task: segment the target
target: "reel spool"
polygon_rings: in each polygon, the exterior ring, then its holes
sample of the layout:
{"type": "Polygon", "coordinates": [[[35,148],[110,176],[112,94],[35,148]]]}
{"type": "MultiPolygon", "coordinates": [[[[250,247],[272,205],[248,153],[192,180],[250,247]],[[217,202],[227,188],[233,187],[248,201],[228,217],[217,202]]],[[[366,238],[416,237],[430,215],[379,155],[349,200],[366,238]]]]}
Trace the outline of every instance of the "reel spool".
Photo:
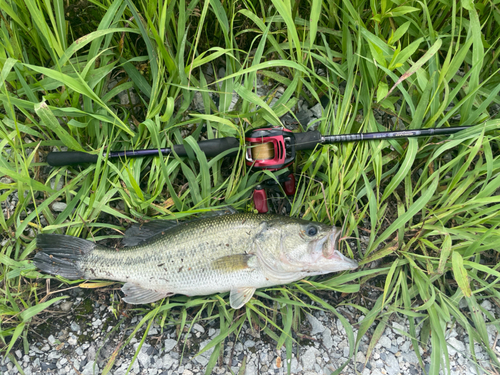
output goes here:
{"type": "Polygon", "coordinates": [[[251,147],[251,156],[253,160],[261,160],[259,161],[273,159],[274,157],[274,147],[272,143],[270,142],[265,142],[267,143],[256,144],[252,146],[251,147]]]}
{"type": "Polygon", "coordinates": [[[290,130],[279,128],[263,128],[250,130],[245,133],[245,139],[247,143],[246,162],[247,166],[253,167],[259,169],[266,169],[271,171],[275,171],[289,166],[293,161],[295,157],[295,135],[290,130]]]}

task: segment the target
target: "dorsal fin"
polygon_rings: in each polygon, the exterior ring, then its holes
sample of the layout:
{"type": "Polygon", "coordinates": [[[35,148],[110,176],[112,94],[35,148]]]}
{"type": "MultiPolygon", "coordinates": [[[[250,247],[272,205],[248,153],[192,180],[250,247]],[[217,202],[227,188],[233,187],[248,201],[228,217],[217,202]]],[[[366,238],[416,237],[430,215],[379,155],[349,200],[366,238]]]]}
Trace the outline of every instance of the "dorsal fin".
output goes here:
{"type": "Polygon", "coordinates": [[[221,209],[217,209],[200,214],[198,217],[194,217],[187,220],[180,221],[172,220],[154,220],[141,224],[133,224],[130,228],[126,230],[122,242],[124,246],[128,247],[137,245],[144,241],[148,240],[152,237],[162,232],[165,232],[181,224],[185,224],[189,222],[212,217],[236,214],[236,210],[230,206],[221,209]]]}
{"type": "Polygon", "coordinates": [[[122,240],[123,246],[135,246],[139,244],[144,241],[149,240],[153,236],[159,233],[170,230],[180,224],[180,222],[173,220],[154,220],[149,222],[141,224],[133,224],[130,228],[126,230],[125,234],[122,240]]]}

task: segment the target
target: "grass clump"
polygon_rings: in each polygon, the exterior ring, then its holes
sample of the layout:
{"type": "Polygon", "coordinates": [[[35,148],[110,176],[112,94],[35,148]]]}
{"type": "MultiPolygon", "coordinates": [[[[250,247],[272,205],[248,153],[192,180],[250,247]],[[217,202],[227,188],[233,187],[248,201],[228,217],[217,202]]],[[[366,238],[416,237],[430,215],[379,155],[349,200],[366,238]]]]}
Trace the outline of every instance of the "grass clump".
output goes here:
{"type": "Polygon", "coordinates": [[[175,297],[151,308],[138,326],[172,318],[184,327],[190,310],[219,320],[222,333],[203,350],[215,347],[206,372],[215,366],[225,338],[247,324],[258,326],[290,354],[301,313],[320,306],[339,316],[349,334],[351,355],[369,328],[376,325],[366,359],[394,313],[408,316],[413,346],[431,349],[430,374],[450,369],[445,332],[448,323],[459,325],[469,334],[470,352],[474,358],[474,342],[483,346],[494,366],[500,365],[488,339],[487,325],[500,329],[494,316],[480,305],[485,299],[498,303],[498,259],[500,166],[498,133],[500,100],[499,47],[500,11],[494,2],[342,1],[177,1],[168,2],[123,0],[78,2],[69,6],[62,1],[4,0],[0,12],[0,188],[2,245],[1,256],[0,333],[2,352],[8,355],[16,344],[28,351],[28,331],[36,316],[60,298],[44,293],[45,276],[38,273],[30,262],[35,250],[35,235],[40,231],[103,239],[116,238],[129,223],[159,216],[182,217],[227,203],[241,209],[251,205],[249,198],[254,186],[271,174],[246,171],[242,147],[237,157],[205,159],[196,146],[201,134],[208,139],[242,135],[251,127],[281,124],[280,116],[297,112],[299,103],[313,105],[326,95],[330,100],[316,126],[324,134],[336,134],[463,125],[479,125],[446,139],[432,138],[332,145],[299,154],[292,168],[298,179],[298,190],[292,201],[292,215],[339,225],[353,241],[341,241],[346,254],[361,260],[359,270],[309,284],[299,283],[270,291],[259,291],[241,315],[229,309],[221,296],[194,298],[175,297]],[[50,169],[43,160],[48,151],[69,149],[99,153],[109,150],[161,148],[184,141],[198,158],[154,158],[107,161],[101,156],[96,165],[50,169]],[[355,337],[349,324],[332,305],[313,294],[319,289],[336,290],[352,296],[345,302],[365,315],[355,337]],[[357,303],[357,296],[373,284],[383,291],[370,309],[357,303]],[[274,323],[272,306],[280,306],[281,326],[274,323]],[[67,204],[60,214],[52,210],[55,202],[67,204]],[[267,94],[260,95],[256,87],[267,83],[267,94]],[[194,112],[193,100],[203,105],[194,112]]]}

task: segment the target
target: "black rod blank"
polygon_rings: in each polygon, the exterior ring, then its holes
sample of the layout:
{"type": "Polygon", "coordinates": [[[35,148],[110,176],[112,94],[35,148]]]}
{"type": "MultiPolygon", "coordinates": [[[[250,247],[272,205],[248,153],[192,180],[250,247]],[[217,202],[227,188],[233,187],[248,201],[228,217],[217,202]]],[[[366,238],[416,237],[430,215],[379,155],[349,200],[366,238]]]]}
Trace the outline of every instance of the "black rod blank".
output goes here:
{"type": "Polygon", "coordinates": [[[328,144],[349,142],[375,140],[382,140],[402,138],[408,138],[424,136],[445,135],[453,134],[466,129],[470,128],[470,126],[456,126],[458,127],[438,128],[420,129],[396,131],[365,133],[338,135],[334,135],[324,136],[322,140],[322,144],[328,144]]]}

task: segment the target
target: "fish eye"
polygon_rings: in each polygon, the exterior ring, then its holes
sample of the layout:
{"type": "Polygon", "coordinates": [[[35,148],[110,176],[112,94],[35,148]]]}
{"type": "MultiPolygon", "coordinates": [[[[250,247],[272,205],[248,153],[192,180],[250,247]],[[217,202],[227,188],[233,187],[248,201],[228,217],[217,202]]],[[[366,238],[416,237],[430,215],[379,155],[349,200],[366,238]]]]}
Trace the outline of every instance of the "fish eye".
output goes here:
{"type": "Polygon", "coordinates": [[[306,234],[310,237],[311,237],[315,236],[318,232],[318,231],[317,227],[310,225],[312,226],[309,226],[306,230],[306,234]]]}

